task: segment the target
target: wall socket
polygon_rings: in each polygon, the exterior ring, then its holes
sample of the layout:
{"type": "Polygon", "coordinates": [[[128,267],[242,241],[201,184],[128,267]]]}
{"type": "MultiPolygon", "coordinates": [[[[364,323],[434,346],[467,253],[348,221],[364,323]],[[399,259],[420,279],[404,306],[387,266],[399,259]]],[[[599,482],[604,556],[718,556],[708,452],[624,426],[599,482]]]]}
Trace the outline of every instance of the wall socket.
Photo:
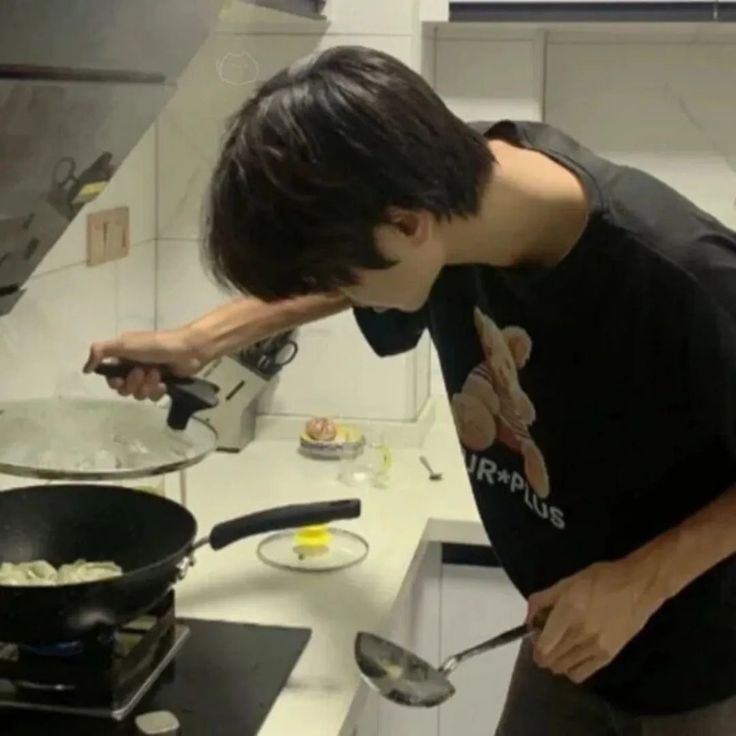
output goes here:
{"type": "Polygon", "coordinates": [[[128,207],[120,207],[112,209],[95,212],[88,215],[87,220],[87,266],[94,266],[124,258],[128,255],[130,248],[130,220],[128,207]]]}

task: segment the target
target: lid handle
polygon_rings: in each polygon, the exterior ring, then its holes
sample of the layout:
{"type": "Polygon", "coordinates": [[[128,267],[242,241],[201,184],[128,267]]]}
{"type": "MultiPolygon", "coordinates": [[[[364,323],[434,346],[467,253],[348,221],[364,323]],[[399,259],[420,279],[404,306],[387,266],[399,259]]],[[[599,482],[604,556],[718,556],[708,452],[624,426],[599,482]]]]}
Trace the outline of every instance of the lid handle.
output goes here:
{"type": "MultiPolygon", "coordinates": [[[[162,371],[162,380],[171,399],[171,406],[168,413],[167,420],[168,426],[176,430],[184,430],[192,416],[197,412],[213,408],[217,406],[219,402],[217,395],[219,391],[219,387],[213,383],[199,378],[177,376],[168,371],[162,371]]],[[[150,370],[151,366],[124,361],[122,362],[103,362],[95,368],[95,373],[109,379],[114,378],[120,378],[125,379],[134,368],[139,367],[150,370]]]]}

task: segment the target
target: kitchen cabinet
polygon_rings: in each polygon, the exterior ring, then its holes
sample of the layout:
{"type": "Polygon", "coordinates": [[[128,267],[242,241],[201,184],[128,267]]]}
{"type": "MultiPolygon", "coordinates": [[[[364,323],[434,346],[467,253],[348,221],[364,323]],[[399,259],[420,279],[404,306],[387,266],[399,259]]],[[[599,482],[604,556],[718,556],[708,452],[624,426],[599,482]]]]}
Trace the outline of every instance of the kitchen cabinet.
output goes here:
{"type": "MultiPolygon", "coordinates": [[[[428,546],[420,562],[413,585],[400,599],[394,612],[388,634],[389,638],[411,649],[430,662],[439,663],[449,656],[520,623],[525,617],[526,605],[497,564],[490,548],[432,544],[428,546]]],[[[457,694],[439,708],[426,710],[401,707],[381,699],[370,692],[353,736],[487,736],[493,732],[500,717],[519,645],[512,645],[464,664],[453,676],[457,694]]]]}
{"type": "Polygon", "coordinates": [[[352,731],[351,736],[379,736],[379,714],[382,706],[379,695],[373,691],[369,691],[357,725],[352,731]]]}
{"type": "MultiPolygon", "coordinates": [[[[526,614],[526,604],[499,567],[489,567],[481,554],[471,548],[468,556],[473,564],[463,564],[461,556],[457,563],[443,565],[441,593],[441,660],[523,622],[526,614]]],[[[452,736],[457,733],[466,736],[486,736],[493,733],[501,716],[519,645],[513,644],[467,662],[453,674],[453,682],[457,689],[456,695],[439,709],[439,736],[452,736]]]]}
{"type": "Polygon", "coordinates": [[[538,0],[531,2],[524,0],[507,0],[499,2],[484,0],[449,0],[446,17],[441,17],[444,12],[436,12],[437,17],[427,17],[430,13],[424,13],[423,20],[443,21],[448,19],[457,22],[609,22],[706,22],[716,20],[716,0],[538,0]]]}
{"type": "MultiPolygon", "coordinates": [[[[417,558],[418,569],[412,586],[400,597],[393,615],[389,638],[416,653],[429,662],[440,662],[441,611],[442,553],[440,544],[432,544],[423,549],[417,558]]],[[[415,709],[397,705],[382,699],[379,706],[378,723],[378,736],[425,736],[438,733],[439,713],[438,709],[415,709]]]]}

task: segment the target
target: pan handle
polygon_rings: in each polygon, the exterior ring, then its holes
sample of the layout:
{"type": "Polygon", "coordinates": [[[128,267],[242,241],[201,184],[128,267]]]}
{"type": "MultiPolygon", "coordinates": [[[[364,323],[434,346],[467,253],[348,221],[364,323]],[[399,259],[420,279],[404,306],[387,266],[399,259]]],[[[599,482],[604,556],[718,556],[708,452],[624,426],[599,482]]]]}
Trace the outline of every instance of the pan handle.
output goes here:
{"type": "Polygon", "coordinates": [[[254,513],[216,525],[210,533],[209,544],[216,551],[244,538],[267,532],[324,523],[335,520],[359,518],[361,511],[361,502],[357,498],[338,501],[291,505],[254,513]]]}

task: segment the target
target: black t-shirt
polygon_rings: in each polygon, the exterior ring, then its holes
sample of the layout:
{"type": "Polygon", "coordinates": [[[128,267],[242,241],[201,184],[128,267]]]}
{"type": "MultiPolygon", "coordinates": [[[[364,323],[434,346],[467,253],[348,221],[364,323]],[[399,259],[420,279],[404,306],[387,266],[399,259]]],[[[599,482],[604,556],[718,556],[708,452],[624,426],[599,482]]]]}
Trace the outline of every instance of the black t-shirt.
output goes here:
{"type": "MultiPolygon", "coordinates": [[[[358,323],[374,349],[383,356],[412,348],[428,327],[438,352],[476,501],[487,533],[512,581],[526,597],[597,561],[620,558],[694,513],[736,483],[736,234],[659,181],[641,171],[604,160],[547,124],[506,122],[472,125],[491,138],[501,138],[548,155],[577,174],[587,191],[591,209],[586,231],[568,256],[554,268],[498,268],[468,265],[444,268],[423,311],[414,314],[357,310],[358,323]]],[[[736,693],[736,559],[729,559],[697,580],[662,608],[611,664],[587,683],[613,705],[637,714],[665,714],[701,707],[736,693]]]]}

